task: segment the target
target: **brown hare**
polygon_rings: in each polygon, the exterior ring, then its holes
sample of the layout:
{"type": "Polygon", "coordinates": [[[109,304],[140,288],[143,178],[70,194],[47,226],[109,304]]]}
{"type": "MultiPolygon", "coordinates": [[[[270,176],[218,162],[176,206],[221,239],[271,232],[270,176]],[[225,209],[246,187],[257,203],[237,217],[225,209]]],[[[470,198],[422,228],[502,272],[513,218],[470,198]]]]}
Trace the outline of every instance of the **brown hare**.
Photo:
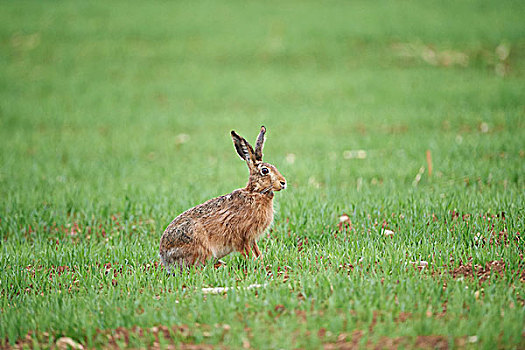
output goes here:
{"type": "Polygon", "coordinates": [[[247,163],[249,170],[249,179],[245,188],[238,189],[229,194],[209,200],[184,212],[178,216],[167,226],[160,240],[160,260],[169,272],[174,267],[182,268],[188,266],[205,264],[211,260],[217,260],[234,251],[239,252],[247,258],[251,252],[257,258],[262,255],[256,242],[273,221],[273,203],[274,191],[279,191],[286,188],[286,180],[274,166],[262,161],[262,152],[266,129],[262,126],[255,145],[255,149],[242,137],[232,130],[231,134],[235,148],[240,157],[247,163]]]}

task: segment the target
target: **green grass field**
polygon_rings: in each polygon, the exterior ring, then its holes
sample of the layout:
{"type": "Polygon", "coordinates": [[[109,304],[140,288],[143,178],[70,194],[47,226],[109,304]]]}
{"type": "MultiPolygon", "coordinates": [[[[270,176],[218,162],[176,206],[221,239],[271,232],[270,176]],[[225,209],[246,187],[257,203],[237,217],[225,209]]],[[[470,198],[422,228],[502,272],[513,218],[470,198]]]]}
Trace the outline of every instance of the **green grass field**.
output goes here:
{"type": "Polygon", "coordinates": [[[260,349],[426,348],[525,348],[525,26],[524,1],[268,1],[187,2],[149,1],[1,1],[0,15],[0,347],[106,347],[247,348],[260,349]],[[264,160],[276,165],[289,182],[288,190],[276,194],[275,223],[260,243],[263,261],[245,261],[237,252],[224,259],[228,265],[215,270],[212,266],[170,277],[158,264],[158,244],[163,230],[177,214],[208,199],[246,185],[248,171],[235,152],[229,133],[232,128],[253,142],[262,124],[268,129],[264,160]],[[235,287],[225,293],[209,294],[202,288],[235,287]],[[431,174],[425,152],[432,154],[431,174]]]}

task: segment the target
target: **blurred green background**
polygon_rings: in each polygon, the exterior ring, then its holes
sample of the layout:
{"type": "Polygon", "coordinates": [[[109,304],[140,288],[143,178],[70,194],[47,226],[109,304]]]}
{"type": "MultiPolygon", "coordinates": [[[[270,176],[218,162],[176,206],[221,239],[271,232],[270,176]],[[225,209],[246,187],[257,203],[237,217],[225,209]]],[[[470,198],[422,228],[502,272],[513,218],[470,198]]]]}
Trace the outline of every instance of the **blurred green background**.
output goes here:
{"type": "Polygon", "coordinates": [[[63,192],[78,191],[77,200],[96,190],[101,202],[133,189],[164,197],[196,187],[204,197],[228,191],[243,182],[246,171],[234,153],[228,133],[233,128],[252,141],[263,123],[269,129],[265,158],[281,167],[293,185],[306,186],[309,178],[334,181],[338,186],[352,185],[359,177],[401,184],[410,184],[424,162],[424,150],[431,149],[436,169],[447,179],[467,176],[523,185],[524,104],[525,11],[523,1],[331,1],[322,3],[309,1],[275,2],[140,2],[18,1],[1,3],[0,131],[3,142],[0,167],[2,196],[26,196],[38,186],[36,197],[61,196],[63,192]],[[342,162],[344,150],[365,149],[368,157],[362,161],[342,162]],[[284,160],[288,153],[296,154],[296,162],[289,166],[284,160]]]}

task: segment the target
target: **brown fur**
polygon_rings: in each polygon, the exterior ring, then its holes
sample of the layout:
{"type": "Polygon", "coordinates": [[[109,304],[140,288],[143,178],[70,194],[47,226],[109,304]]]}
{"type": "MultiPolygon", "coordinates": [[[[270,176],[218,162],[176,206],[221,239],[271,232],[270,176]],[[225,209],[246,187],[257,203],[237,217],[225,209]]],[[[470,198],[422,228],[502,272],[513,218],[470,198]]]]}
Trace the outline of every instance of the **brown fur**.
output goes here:
{"type": "Polygon", "coordinates": [[[273,203],[274,191],[280,191],[286,187],[286,180],[273,165],[262,162],[262,150],[266,129],[262,127],[254,150],[246,140],[232,131],[232,136],[235,147],[240,157],[246,161],[250,171],[249,179],[245,188],[238,189],[229,194],[212,199],[188,210],[178,216],[169,224],[161,238],[160,245],[160,255],[162,263],[169,271],[173,265],[180,267],[206,263],[213,258],[219,259],[233,251],[239,252],[246,257],[252,252],[257,259],[261,254],[256,242],[273,221],[273,203]]]}

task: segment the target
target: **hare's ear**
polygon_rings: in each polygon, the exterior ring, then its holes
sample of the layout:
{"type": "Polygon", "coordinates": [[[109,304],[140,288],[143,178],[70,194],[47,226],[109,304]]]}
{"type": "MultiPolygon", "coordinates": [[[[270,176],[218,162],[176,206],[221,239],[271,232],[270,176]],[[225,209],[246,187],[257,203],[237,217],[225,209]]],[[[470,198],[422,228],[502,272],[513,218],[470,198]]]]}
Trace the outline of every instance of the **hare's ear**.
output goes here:
{"type": "Polygon", "coordinates": [[[239,156],[249,164],[247,165],[253,164],[255,161],[254,151],[251,145],[242,137],[232,130],[231,133],[235,148],[239,156]]]}
{"type": "Polygon", "coordinates": [[[259,161],[262,161],[263,154],[262,151],[265,139],[266,128],[263,126],[261,126],[261,128],[260,132],[256,141],[255,150],[255,159],[259,161]]]}

